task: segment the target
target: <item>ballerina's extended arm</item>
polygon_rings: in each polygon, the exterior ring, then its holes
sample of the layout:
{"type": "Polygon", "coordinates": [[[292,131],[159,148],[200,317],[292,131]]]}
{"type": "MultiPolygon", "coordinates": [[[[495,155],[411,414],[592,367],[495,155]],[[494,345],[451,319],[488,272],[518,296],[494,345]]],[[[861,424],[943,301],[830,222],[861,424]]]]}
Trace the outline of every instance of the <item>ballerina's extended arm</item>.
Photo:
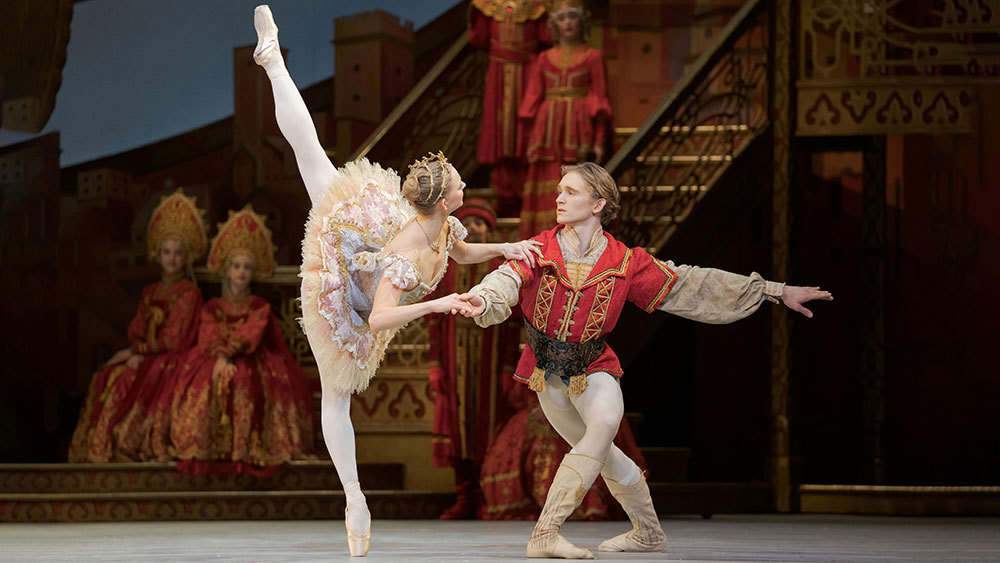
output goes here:
{"type": "Polygon", "coordinates": [[[298,90],[286,70],[277,41],[277,27],[267,6],[258,6],[254,14],[254,23],[258,36],[258,43],[254,53],[254,61],[266,70],[272,86],[277,123],[281,132],[294,151],[299,171],[313,206],[317,205],[329,187],[337,172],[320,143],[311,117],[298,90]]]}
{"type": "Polygon", "coordinates": [[[377,331],[398,328],[416,319],[431,313],[448,313],[453,314],[461,312],[468,313],[468,305],[458,299],[458,294],[453,294],[429,301],[423,301],[408,305],[399,305],[399,300],[403,290],[395,285],[387,273],[379,283],[374,296],[373,307],[368,319],[370,330],[377,331]]]}
{"type": "Polygon", "coordinates": [[[507,242],[501,243],[469,243],[459,240],[454,245],[449,252],[449,257],[459,264],[478,264],[499,256],[509,260],[526,260],[533,268],[535,261],[533,254],[542,255],[540,242],[533,240],[524,240],[512,243],[507,242]]]}

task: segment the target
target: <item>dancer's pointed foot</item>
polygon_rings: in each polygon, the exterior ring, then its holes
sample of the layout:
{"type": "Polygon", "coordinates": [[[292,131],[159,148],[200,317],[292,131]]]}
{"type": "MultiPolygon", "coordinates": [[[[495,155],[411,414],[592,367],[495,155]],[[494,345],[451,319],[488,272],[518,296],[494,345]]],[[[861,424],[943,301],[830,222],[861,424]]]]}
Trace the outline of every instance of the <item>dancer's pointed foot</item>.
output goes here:
{"type": "Polygon", "coordinates": [[[253,56],[256,63],[265,68],[270,76],[278,65],[283,69],[284,64],[282,59],[277,37],[278,30],[268,5],[260,5],[255,8],[254,17],[254,24],[258,37],[258,41],[253,56]]]}
{"type": "MultiPolygon", "coordinates": [[[[367,514],[367,526],[362,533],[352,530],[351,524],[352,508],[349,504],[345,511],[345,526],[347,534],[347,538],[350,555],[353,557],[363,557],[367,555],[371,543],[370,514],[367,514]]],[[[362,505],[365,513],[368,513],[366,505],[362,505]]],[[[356,506],[354,512],[360,510],[356,506]]]]}
{"type": "Polygon", "coordinates": [[[351,481],[343,484],[346,495],[345,524],[349,548],[351,556],[361,557],[366,556],[370,546],[371,538],[371,516],[358,481],[351,481]]]}

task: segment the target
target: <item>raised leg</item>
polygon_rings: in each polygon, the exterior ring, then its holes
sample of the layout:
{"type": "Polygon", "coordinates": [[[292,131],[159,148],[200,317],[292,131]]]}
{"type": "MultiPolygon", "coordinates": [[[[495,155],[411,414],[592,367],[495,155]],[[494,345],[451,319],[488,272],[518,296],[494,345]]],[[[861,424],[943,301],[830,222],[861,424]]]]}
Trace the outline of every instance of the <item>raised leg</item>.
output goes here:
{"type": "Polygon", "coordinates": [[[283,135],[293,149],[299,171],[313,205],[317,204],[327,191],[337,172],[320,143],[311,117],[298,90],[285,68],[277,38],[278,30],[268,6],[262,5],[255,8],[254,23],[258,37],[258,43],[254,53],[254,61],[265,69],[271,81],[277,123],[283,135]]]}

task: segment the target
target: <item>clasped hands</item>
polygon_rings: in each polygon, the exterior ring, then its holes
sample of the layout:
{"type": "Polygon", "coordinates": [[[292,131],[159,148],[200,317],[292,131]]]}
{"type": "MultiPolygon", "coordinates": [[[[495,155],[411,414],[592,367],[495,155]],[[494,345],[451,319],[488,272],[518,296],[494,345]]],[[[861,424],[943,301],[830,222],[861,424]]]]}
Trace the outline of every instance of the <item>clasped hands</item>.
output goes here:
{"type": "Polygon", "coordinates": [[[462,294],[455,293],[442,297],[429,302],[432,308],[433,312],[456,315],[460,314],[466,317],[475,317],[481,314],[485,307],[485,303],[481,296],[474,293],[466,293],[462,294]]]}

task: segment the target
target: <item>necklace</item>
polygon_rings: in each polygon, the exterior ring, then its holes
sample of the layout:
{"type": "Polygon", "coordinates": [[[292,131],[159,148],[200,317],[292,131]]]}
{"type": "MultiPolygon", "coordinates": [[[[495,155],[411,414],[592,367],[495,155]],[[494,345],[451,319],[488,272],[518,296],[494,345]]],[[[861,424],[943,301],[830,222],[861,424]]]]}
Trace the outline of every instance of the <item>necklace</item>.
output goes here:
{"type": "Polygon", "coordinates": [[[430,248],[435,252],[439,252],[439,245],[433,241],[431,239],[419,221],[418,220],[414,222],[416,222],[421,231],[425,236],[430,248]]]}

